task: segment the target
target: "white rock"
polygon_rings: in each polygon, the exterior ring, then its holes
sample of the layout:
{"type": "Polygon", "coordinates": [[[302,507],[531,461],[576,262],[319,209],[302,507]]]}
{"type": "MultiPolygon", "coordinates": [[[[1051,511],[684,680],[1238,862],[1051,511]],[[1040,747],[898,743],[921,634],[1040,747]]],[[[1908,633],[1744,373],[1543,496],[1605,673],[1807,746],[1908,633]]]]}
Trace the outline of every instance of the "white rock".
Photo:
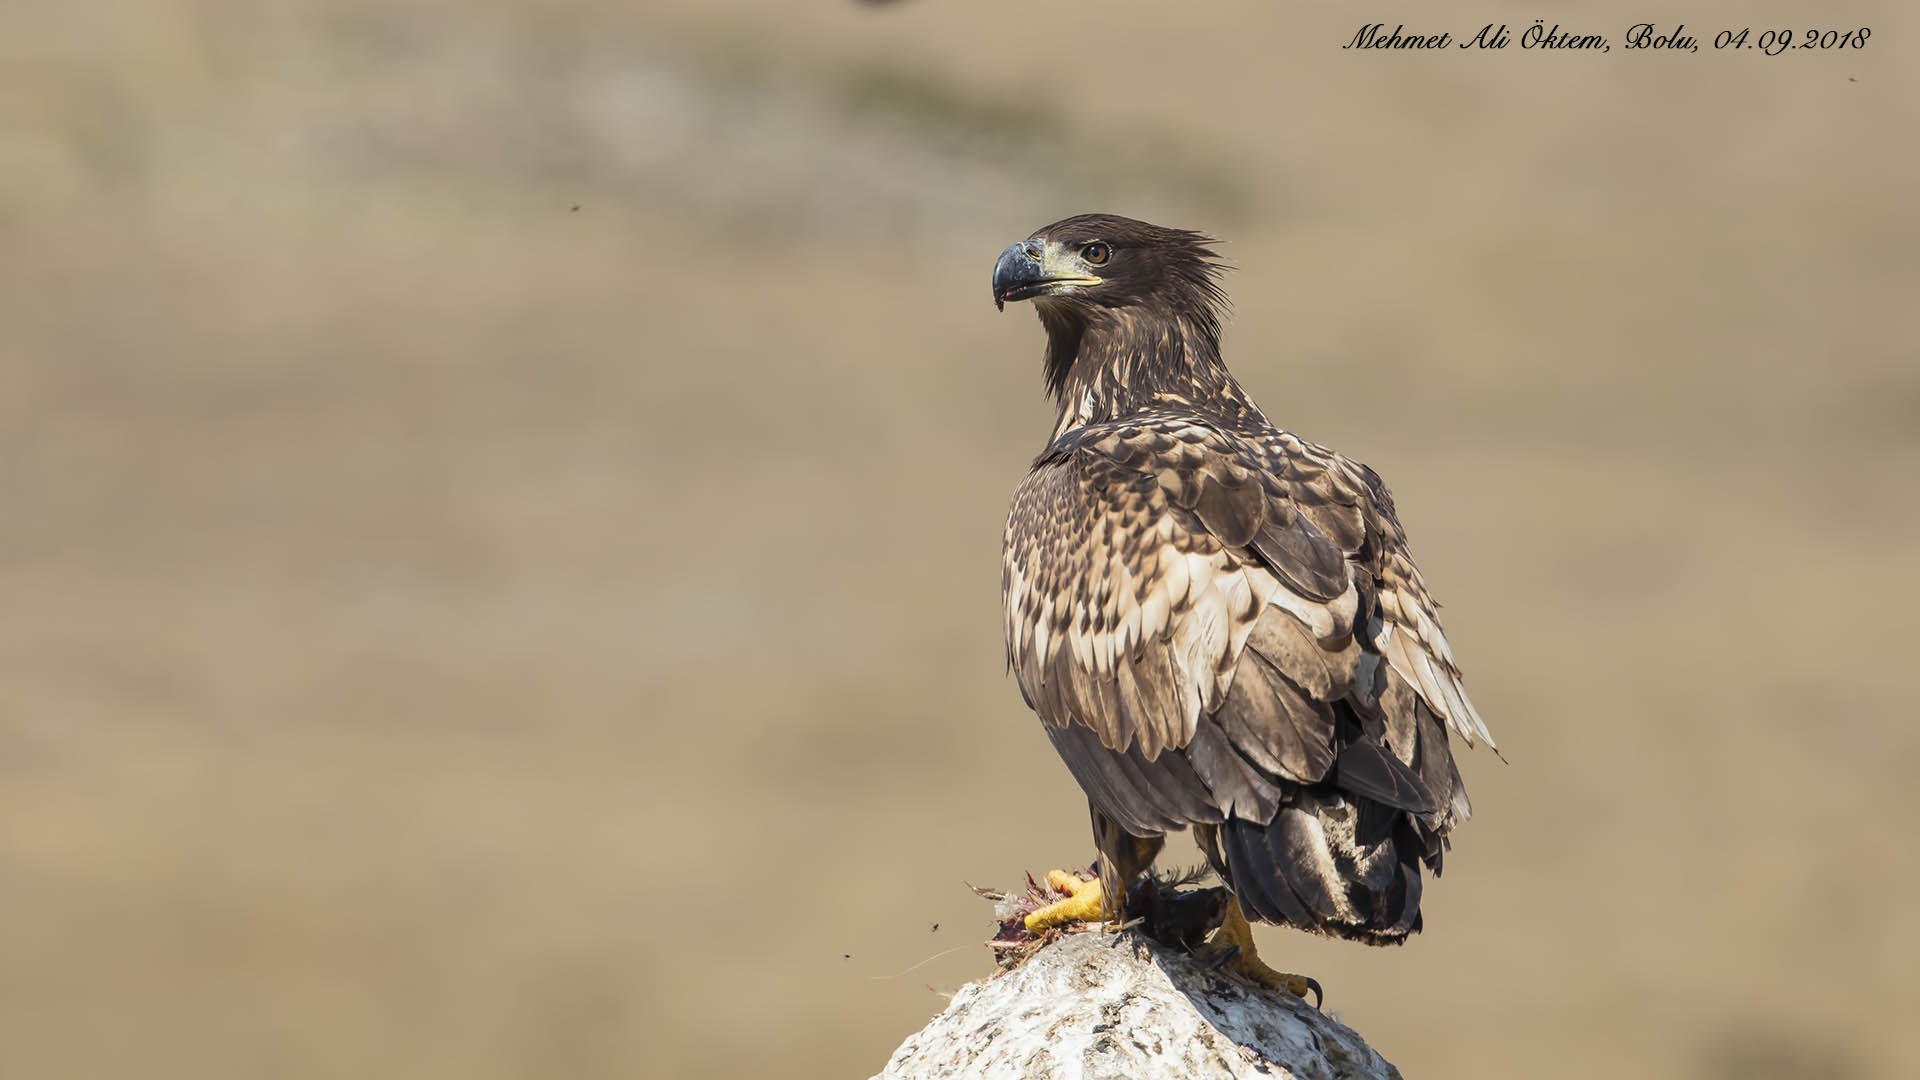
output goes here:
{"type": "Polygon", "coordinates": [[[1135,934],[1080,933],[1047,946],[1016,970],[969,984],[957,993],[946,1010],[901,1045],[875,1080],[933,1080],[937,1078],[1019,1078],[1023,1080],[1215,1080],[1256,1077],[1272,1080],[1398,1080],[1400,1074],[1351,1030],[1291,995],[1259,988],[1135,934]]]}

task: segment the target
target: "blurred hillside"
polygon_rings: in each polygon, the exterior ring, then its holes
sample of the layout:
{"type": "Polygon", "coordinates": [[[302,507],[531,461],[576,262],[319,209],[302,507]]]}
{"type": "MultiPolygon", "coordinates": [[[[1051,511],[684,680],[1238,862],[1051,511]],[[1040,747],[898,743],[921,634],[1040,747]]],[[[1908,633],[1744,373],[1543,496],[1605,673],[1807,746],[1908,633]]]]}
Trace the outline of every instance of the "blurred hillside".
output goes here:
{"type": "MultiPolygon", "coordinates": [[[[959,984],[987,971],[986,906],[964,889],[1091,858],[1083,801],[1004,674],[996,562],[1006,499],[1049,426],[1032,315],[992,311],[986,282],[999,249],[1058,216],[1098,208],[1219,233],[1235,265],[1228,359],[1276,421],[1373,464],[1391,483],[1477,701],[1513,764],[1468,757],[1475,806],[1410,946],[1384,952],[1264,930],[1269,957],[1326,984],[1330,1006],[1411,1076],[1888,1077],[1920,1074],[1914,1042],[1919,734],[1904,659],[1920,642],[1906,605],[1920,533],[1920,356],[1907,306],[1920,289],[1919,18],[1884,0],[1811,22],[1800,5],[1711,1],[1683,14],[1689,28],[1871,26],[1866,51],[1778,55],[1358,55],[1340,50],[1362,18],[1346,5],[898,4],[155,2],[123,8],[27,2],[0,38],[0,760],[0,1076],[865,1076],[959,984]]],[[[1539,14],[1505,1],[1428,21],[1457,33],[1539,14]]],[[[1617,36],[1640,9],[1561,19],[1617,36]]]]}

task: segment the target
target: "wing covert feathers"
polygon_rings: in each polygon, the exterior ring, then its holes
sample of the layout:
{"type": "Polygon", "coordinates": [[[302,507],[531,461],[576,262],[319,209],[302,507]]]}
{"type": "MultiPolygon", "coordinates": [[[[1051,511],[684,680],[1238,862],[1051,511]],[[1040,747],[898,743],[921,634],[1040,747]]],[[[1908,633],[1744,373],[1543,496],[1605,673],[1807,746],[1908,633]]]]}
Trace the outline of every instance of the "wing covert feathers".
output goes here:
{"type": "Polygon", "coordinates": [[[1418,927],[1419,863],[1438,870],[1446,833],[1471,812],[1446,736],[1493,743],[1468,697],[1384,485],[1370,470],[1285,432],[1233,430],[1167,411],[1071,430],[1040,459],[1016,493],[1005,533],[1003,584],[1009,664],[1054,744],[1099,813],[1135,837],[1201,825],[1204,845],[1252,914],[1375,942],[1398,940],[1418,927]]]}

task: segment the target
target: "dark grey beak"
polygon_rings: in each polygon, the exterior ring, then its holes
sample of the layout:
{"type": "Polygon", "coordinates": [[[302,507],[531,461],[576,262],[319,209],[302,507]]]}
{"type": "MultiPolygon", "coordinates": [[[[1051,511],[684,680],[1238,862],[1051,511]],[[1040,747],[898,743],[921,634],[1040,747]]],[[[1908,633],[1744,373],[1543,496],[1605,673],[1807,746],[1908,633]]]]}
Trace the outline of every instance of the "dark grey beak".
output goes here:
{"type": "Polygon", "coordinates": [[[998,259],[992,279],[992,290],[997,309],[1003,310],[1006,301],[1026,299],[1038,294],[1044,281],[1040,259],[1040,247],[1031,241],[1021,241],[1009,246],[998,259]]]}

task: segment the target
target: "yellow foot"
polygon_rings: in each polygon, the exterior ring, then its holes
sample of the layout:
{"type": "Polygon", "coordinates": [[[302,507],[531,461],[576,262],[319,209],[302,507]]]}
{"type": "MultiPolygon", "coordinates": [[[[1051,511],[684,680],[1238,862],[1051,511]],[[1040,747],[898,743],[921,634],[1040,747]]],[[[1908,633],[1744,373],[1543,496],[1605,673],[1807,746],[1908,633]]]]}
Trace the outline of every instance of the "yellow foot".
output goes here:
{"type": "Polygon", "coordinates": [[[1302,975],[1280,972],[1266,965],[1257,955],[1251,929],[1236,899],[1230,897],[1223,921],[1210,940],[1205,951],[1219,953],[1218,963],[1262,985],[1285,991],[1303,999],[1311,992],[1315,1008],[1319,1008],[1323,999],[1322,989],[1316,980],[1302,975]]]}
{"type": "Polygon", "coordinates": [[[1046,875],[1047,883],[1053,890],[1067,894],[1067,898],[1038,909],[1025,917],[1024,923],[1030,933],[1040,934],[1051,928],[1077,921],[1084,922],[1100,921],[1103,917],[1104,897],[1102,886],[1098,880],[1086,881],[1067,871],[1053,870],[1046,875]]]}

